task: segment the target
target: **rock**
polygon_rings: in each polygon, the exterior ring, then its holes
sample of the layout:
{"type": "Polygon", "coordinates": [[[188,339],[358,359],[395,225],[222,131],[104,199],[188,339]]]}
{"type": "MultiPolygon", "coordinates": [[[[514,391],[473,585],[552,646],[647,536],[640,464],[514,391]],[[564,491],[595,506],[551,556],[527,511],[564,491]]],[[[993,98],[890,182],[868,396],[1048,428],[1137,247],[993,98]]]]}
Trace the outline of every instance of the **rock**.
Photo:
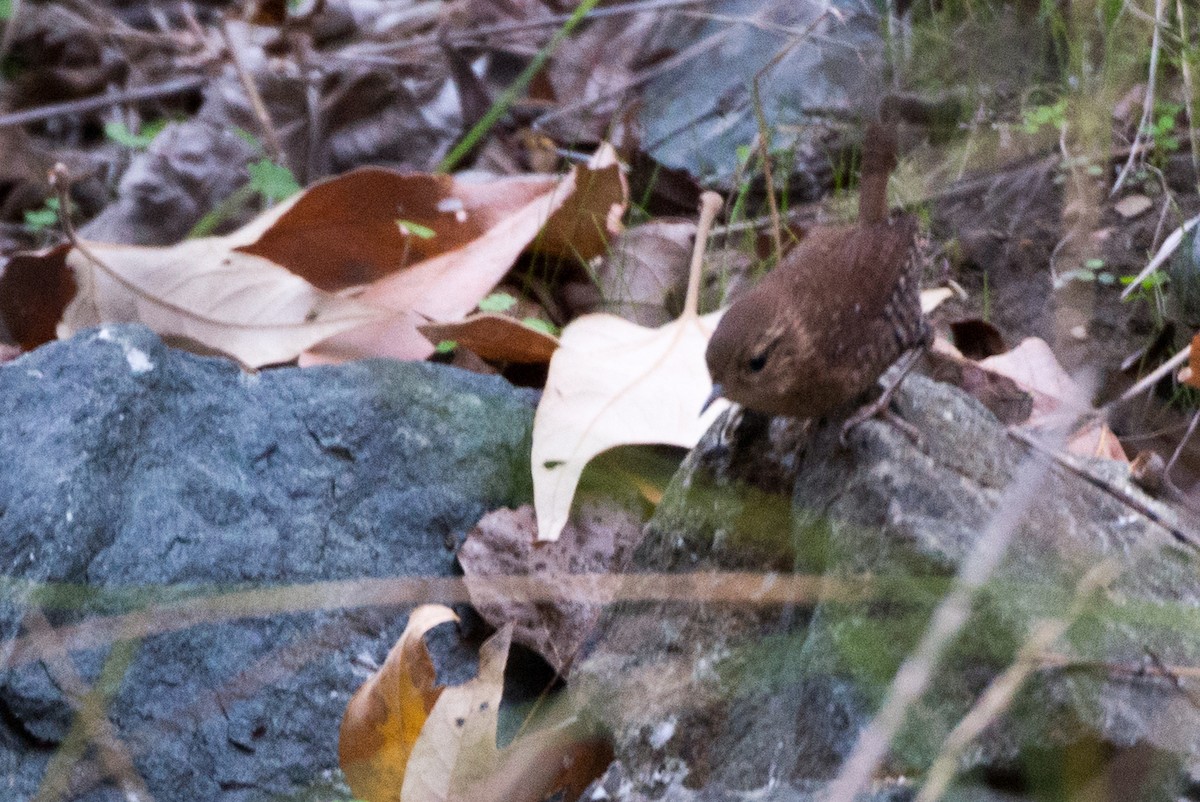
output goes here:
{"type": "MultiPolygon", "coordinates": [[[[502,381],[435,365],[374,361],[305,370],[287,368],[246,375],[228,362],[175,352],[142,326],[107,326],[43,347],[0,368],[0,563],[7,578],[0,606],[0,783],[6,799],[29,800],[47,775],[71,779],[77,800],[123,800],[91,747],[73,761],[57,748],[74,742],[77,718],[62,690],[64,669],[99,687],[113,731],[147,789],[157,800],[345,799],[336,770],[337,730],[346,701],[369,672],[363,658],[380,662],[404,628],[407,605],[345,607],[340,596],[371,578],[452,576],[455,542],[490,508],[527,502],[531,495],[528,459],[534,395],[502,381]],[[68,660],[39,661],[25,642],[10,640],[37,623],[26,616],[36,608],[58,628],[122,614],[130,629],[87,642],[76,631],[68,660]],[[264,592],[206,616],[197,600],[254,588],[264,592]],[[194,620],[169,609],[190,603],[194,620]]],[[[444,680],[461,681],[473,675],[469,649],[451,631],[430,638],[444,680]]]]}
{"type": "Polygon", "coordinates": [[[1106,557],[1122,571],[1106,592],[1093,601],[1017,696],[1014,705],[965,753],[960,766],[995,772],[969,775],[959,798],[997,798],[982,776],[1017,776],[1032,757],[1059,762],[1071,748],[1092,749],[1118,780],[1131,753],[1145,756],[1135,798],[1169,798],[1200,760],[1200,709],[1161,667],[1195,665],[1200,656],[1200,570],[1195,537],[1180,528],[1172,512],[1134,488],[1123,465],[1095,459],[1084,467],[1151,511],[1165,527],[1086,478],[1034,458],[977,402],[955,389],[915,375],[904,382],[895,403],[923,435],[920,449],[889,423],[871,420],[853,429],[845,448],[838,443],[840,424],[811,424],[735,413],[717,422],[672,481],[635,557],[635,571],[699,576],[694,602],[625,601],[607,615],[595,649],[572,676],[582,693],[591,696],[613,732],[621,777],[609,799],[691,799],[678,788],[697,790],[696,799],[740,799],[778,786],[815,789],[834,776],[965,558],[992,521],[1014,515],[1019,523],[1006,557],[980,595],[970,618],[895,743],[885,777],[920,779],[950,731],[1042,619],[1066,614],[1080,576],[1106,557]],[[705,572],[745,572],[740,603],[705,601],[705,572]],[[1025,514],[1015,496],[1024,476],[1045,470],[1025,514]],[[792,604],[754,600],[789,581],[792,604]]]}

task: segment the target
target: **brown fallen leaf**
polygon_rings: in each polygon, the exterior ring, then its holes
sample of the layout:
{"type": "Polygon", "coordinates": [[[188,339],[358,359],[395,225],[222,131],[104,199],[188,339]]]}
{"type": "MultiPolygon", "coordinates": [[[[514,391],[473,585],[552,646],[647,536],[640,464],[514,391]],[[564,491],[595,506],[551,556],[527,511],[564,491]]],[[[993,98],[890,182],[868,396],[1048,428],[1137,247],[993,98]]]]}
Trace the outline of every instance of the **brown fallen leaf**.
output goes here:
{"type": "Polygon", "coordinates": [[[399,799],[410,755],[430,712],[444,690],[436,684],[436,673],[423,639],[424,634],[437,625],[459,620],[452,610],[441,605],[423,605],[412,611],[404,632],[385,660],[384,665],[359,688],[349,702],[340,727],[338,748],[340,765],[355,796],[368,802],[394,802],[399,799]]]}
{"type": "MultiPolygon", "coordinates": [[[[362,277],[372,282],[357,296],[358,300],[398,312],[391,320],[342,333],[308,352],[301,364],[340,361],[371,356],[387,356],[403,359],[423,359],[433,353],[433,346],[417,329],[430,320],[452,322],[468,314],[499,282],[524,250],[587,259],[601,252],[608,237],[617,231],[626,203],[626,188],[613,150],[601,148],[587,167],[575,167],[566,177],[544,176],[509,178],[483,183],[431,183],[429,202],[397,201],[398,195],[387,195],[393,205],[381,204],[391,217],[369,223],[370,236],[386,239],[382,232],[400,218],[432,231],[434,236],[395,235],[376,253],[362,254],[362,277]],[[391,271],[383,275],[379,264],[391,271]]],[[[303,267],[302,247],[283,257],[272,247],[253,245],[254,251],[275,253],[281,262],[315,278],[330,272],[322,266],[303,267]]],[[[301,223],[321,215],[306,211],[301,223]]],[[[327,232],[324,238],[344,238],[346,234],[327,232]]],[[[287,216],[278,223],[289,226],[287,216]]]]}
{"type": "Polygon", "coordinates": [[[513,639],[541,654],[560,676],[566,676],[581,646],[589,636],[603,608],[590,591],[587,595],[591,602],[580,601],[580,586],[598,586],[597,578],[609,578],[624,565],[629,552],[641,538],[642,516],[612,503],[585,502],[578,513],[565,527],[561,538],[553,543],[535,543],[536,524],[532,506],[497,510],[486,514],[469,534],[457,553],[472,604],[493,627],[510,621],[514,627],[513,639]],[[494,576],[527,576],[529,583],[508,591],[476,579],[494,576]],[[526,587],[534,593],[521,592],[526,587]]]}
{"type": "Polygon", "coordinates": [[[558,345],[558,338],[533,328],[509,316],[492,313],[480,313],[455,323],[433,323],[419,326],[418,331],[433,344],[443,340],[451,340],[470,350],[483,359],[502,362],[543,364],[549,362],[558,345]]]}
{"type": "Polygon", "coordinates": [[[57,325],[65,309],[75,295],[77,287],[73,273],[66,263],[66,258],[71,246],[65,244],[31,253],[18,253],[11,258],[0,275],[0,318],[12,337],[21,348],[27,351],[55,339],[57,325]]]}
{"type": "Polygon", "coordinates": [[[695,222],[688,220],[659,219],[626,230],[615,239],[608,253],[595,271],[598,295],[596,307],[586,311],[608,312],[644,326],[663,325],[672,319],[672,309],[678,311],[686,290],[690,254],[696,231],[695,222]]]}

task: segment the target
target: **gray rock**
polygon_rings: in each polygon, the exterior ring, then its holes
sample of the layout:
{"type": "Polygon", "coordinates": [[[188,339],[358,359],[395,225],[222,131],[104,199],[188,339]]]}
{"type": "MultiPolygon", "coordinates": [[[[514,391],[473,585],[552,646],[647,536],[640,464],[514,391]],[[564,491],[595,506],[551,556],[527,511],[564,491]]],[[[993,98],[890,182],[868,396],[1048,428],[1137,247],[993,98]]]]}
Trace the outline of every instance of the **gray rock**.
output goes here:
{"type": "MultiPolygon", "coordinates": [[[[1200,707],[1155,666],[1193,666],[1200,657],[1200,575],[1195,536],[1182,529],[1170,510],[1134,489],[1121,465],[1096,460],[1083,466],[1136,502],[1131,506],[1093,482],[1051,463],[1023,514],[1011,491],[1038,463],[980,404],[949,386],[910,376],[896,398],[902,415],[923,434],[920,449],[890,424],[873,420],[856,427],[843,448],[837,424],[809,424],[742,414],[720,420],[684,463],[649,526],[634,569],[645,572],[747,571],[742,603],[706,601],[702,581],[692,603],[625,602],[608,615],[596,649],[572,677],[583,690],[606,700],[600,708],[614,733],[623,780],[613,799],[686,799],[666,788],[680,786],[730,799],[767,787],[811,788],[831,778],[877,707],[901,661],[909,654],[963,559],[995,517],[1018,516],[1017,530],[1007,557],[984,589],[965,628],[895,742],[887,771],[891,777],[920,777],[947,735],[990,681],[1005,669],[1037,621],[1066,612],[1081,574],[1105,558],[1115,559],[1122,572],[1052,650],[1060,659],[1035,672],[1008,713],[992,724],[962,759],[962,767],[1018,773],[1029,754],[1057,761],[1076,744],[1095,744],[1112,766],[1136,751],[1151,755],[1134,798],[1170,798],[1200,756],[1200,707]],[[796,584],[794,604],[754,602],[755,595],[805,574],[814,581],[796,584]]],[[[960,798],[986,798],[994,793],[972,774],[960,798]]]]}
{"type": "MultiPolygon", "coordinates": [[[[228,362],[176,352],[140,326],[110,326],[41,348],[0,369],[0,561],[5,577],[0,609],[0,785],[5,799],[29,800],[76,735],[77,718],[62,688],[62,664],[47,666],[14,640],[35,607],[57,627],[145,610],[149,634],[73,646],[69,664],[89,686],[101,676],[108,720],[155,800],[341,799],[336,764],[337,730],[345,703],[367,674],[360,657],[381,661],[405,625],[405,606],[343,607],[337,597],[357,579],[451,576],[456,542],[489,508],[526,502],[530,495],[528,456],[534,396],[499,380],[436,365],[373,361],[334,367],[245,374],[228,362]],[[179,621],[165,605],[238,590],[271,588],[243,609],[179,621]],[[317,594],[317,604],[287,593],[307,583],[349,580],[317,594]]],[[[86,742],[81,760],[49,775],[72,779],[72,799],[123,799],[86,742]]],[[[474,673],[465,644],[444,634],[434,639],[438,667],[454,665],[460,681],[474,673]]]]}

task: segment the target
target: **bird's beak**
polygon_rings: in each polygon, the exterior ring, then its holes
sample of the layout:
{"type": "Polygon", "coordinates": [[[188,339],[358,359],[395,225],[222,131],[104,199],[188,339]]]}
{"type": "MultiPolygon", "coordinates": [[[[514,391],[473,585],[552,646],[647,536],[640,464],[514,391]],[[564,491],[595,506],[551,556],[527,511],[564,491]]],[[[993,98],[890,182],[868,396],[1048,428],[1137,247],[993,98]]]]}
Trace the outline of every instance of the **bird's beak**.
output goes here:
{"type": "Polygon", "coordinates": [[[703,415],[712,404],[723,395],[723,386],[719,383],[715,383],[711,393],[701,408],[700,415],[703,415]]]}

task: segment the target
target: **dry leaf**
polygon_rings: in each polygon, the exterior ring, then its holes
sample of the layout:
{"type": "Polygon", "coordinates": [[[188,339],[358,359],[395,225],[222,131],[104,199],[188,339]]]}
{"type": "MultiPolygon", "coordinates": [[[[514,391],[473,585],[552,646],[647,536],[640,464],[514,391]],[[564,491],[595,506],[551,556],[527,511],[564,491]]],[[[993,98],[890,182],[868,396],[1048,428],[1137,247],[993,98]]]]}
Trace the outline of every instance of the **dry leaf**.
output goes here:
{"type": "MultiPolygon", "coordinates": [[[[1047,343],[1039,338],[1030,337],[1008,352],[979,361],[981,367],[1012,379],[1033,396],[1033,412],[1026,425],[1035,426],[1045,422],[1052,416],[1065,410],[1080,412],[1089,410],[1091,406],[1083,391],[1063,369],[1047,343]]],[[[1086,425],[1072,435],[1067,444],[1067,451],[1085,456],[1100,456],[1125,462],[1127,458],[1118,440],[1106,424],[1096,422],[1086,425]]]]}
{"type": "Polygon", "coordinates": [[[418,331],[433,344],[443,340],[451,340],[470,350],[483,359],[502,362],[543,364],[549,362],[558,346],[558,339],[544,332],[535,329],[511,317],[493,313],[480,313],[455,323],[438,323],[419,326],[418,331]]]}
{"type": "Polygon", "coordinates": [[[55,339],[57,325],[65,309],[75,295],[77,287],[73,272],[66,266],[66,257],[70,247],[66,244],[32,253],[19,253],[12,256],[0,277],[0,318],[14,340],[26,351],[55,339]]]}
{"type": "Polygon", "coordinates": [[[696,231],[696,224],[692,221],[660,219],[626,230],[614,241],[610,250],[594,273],[598,291],[598,303],[586,311],[606,311],[645,326],[663,325],[673,319],[671,309],[678,311],[682,302],[688,278],[689,257],[696,231]]]}
{"type": "Polygon", "coordinates": [[[88,243],[67,253],[66,264],[74,270],[78,289],[57,328],[59,337],[68,337],[82,329],[109,322],[142,322],[163,336],[199,343],[204,347],[230,355],[252,368],[291,360],[311,345],[337,333],[359,326],[388,314],[355,300],[325,293],[282,267],[264,258],[232,250],[224,237],[188,241],[166,248],[88,243]]]}
{"type": "Polygon", "coordinates": [[[1137,194],[1133,194],[1124,197],[1114,205],[1114,210],[1125,219],[1131,219],[1138,216],[1148,210],[1153,206],[1152,200],[1145,195],[1137,194]]]}
{"type": "Polygon", "coordinates": [[[624,565],[628,553],[641,538],[642,516],[612,503],[588,502],[563,530],[563,536],[555,543],[535,543],[536,524],[532,508],[528,504],[515,510],[502,509],[486,514],[469,534],[458,553],[471,603],[493,627],[510,621],[514,626],[514,640],[537,651],[560,676],[566,676],[582,644],[589,637],[603,607],[589,591],[590,602],[580,601],[580,588],[611,577],[624,565]],[[506,576],[527,578],[526,583],[503,590],[476,577],[506,576]]]}
{"type": "Polygon", "coordinates": [[[460,685],[445,690],[432,709],[411,752],[410,763],[413,769],[405,774],[400,797],[403,802],[447,802],[452,799],[467,802],[471,798],[460,795],[461,790],[480,787],[489,775],[493,774],[499,762],[496,737],[505,666],[511,641],[512,627],[506,626],[494,635],[480,648],[478,677],[460,685]]]}
{"type": "Polygon", "coordinates": [[[348,704],[339,733],[339,763],[355,796],[368,802],[393,802],[399,798],[411,752],[428,717],[443,689],[436,686],[436,673],[423,639],[425,632],[440,624],[458,620],[453,611],[443,605],[424,605],[412,610],[404,633],[389,653],[382,668],[360,687],[348,704]]]}
{"type": "Polygon", "coordinates": [[[927,315],[932,312],[945,301],[955,296],[955,293],[949,287],[940,287],[920,291],[920,304],[922,313],[927,315]]]}
{"type": "Polygon", "coordinates": [[[545,388],[535,416],[531,457],[538,539],[555,541],[567,521],[577,485],[588,460],[617,445],[664,444],[692,448],[728,403],[719,399],[702,414],[702,408],[713,388],[705,360],[706,346],[724,310],[701,317],[697,315],[703,243],[722,200],[714,193],[705,193],[683,314],[677,320],[656,329],[647,329],[610,314],[594,314],[577,318],[564,329],[559,347],[550,364],[545,388]]]}
{"type": "MultiPolygon", "coordinates": [[[[612,149],[600,149],[588,167],[577,167],[567,177],[542,176],[502,179],[481,184],[436,182],[426,175],[428,197],[419,193],[405,201],[394,187],[381,207],[388,214],[369,225],[371,235],[382,238],[384,230],[401,218],[435,232],[432,237],[394,235],[387,248],[363,256],[363,280],[373,281],[357,298],[363,301],[401,313],[391,320],[339,335],[307,353],[301,363],[330,362],[373,356],[423,360],[433,352],[433,346],[417,329],[430,321],[456,321],[468,313],[498,284],[520,253],[531,247],[540,252],[562,254],[571,246],[584,259],[600,251],[607,237],[617,231],[625,203],[624,183],[612,149]],[[407,246],[409,267],[399,270],[407,246]],[[392,272],[380,276],[380,264],[392,272]]],[[[298,229],[322,215],[326,202],[310,211],[296,205],[298,229]]],[[[303,258],[304,248],[297,248],[293,255],[277,257],[290,267],[303,258]]],[[[314,264],[312,271],[297,265],[298,271],[316,281],[315,273],[328,274],[328,269],[314,264]]],[[[274,245],[258,243],[252,249],[275,253],[274,245]]],[[[346,238],[346,232],[327,232],[322,238],[346,238]]],[[[287,216],[278,223],[289,225],[287,216]]]]}
{"type": "Polygon", "coordinates": [[[952,341],[961,354],[970,359],[980,360],[1006,353],[1009,349],[1000,331],[993,324],[978,318],[970,318],[951,322],[950,327],[952,341]]]}
{"type": "Polygon", "coordinates": [[[1188,365],[1184,370],[1180,372],[1180,380],[1184,383],[1194,388],[1200,389],[1200,332],[1193,336],[1190,346],[1188,361],[1188,365]]]}
{"type": "Polygon", "coordinates": [[[728,403],[718,400],[701,416],[701,408],[713,389],[703,354],[723,311],[699,317],[686,313],[679,320],[656,329],[647,329],[610,314],[586,315],[568,324],[560,338],[560,346],[551,361],[545,390],[535,416],[531,457],[539,540],[556,540],[567,521],[578,481],[588,460],[617,445],[662,444],[692,448],[728,403]]]}
{"type": "Polygon", "coordinates": [[[574,800],[612,761],[611,744],[582,727],[569,710],[552,712],[544,718],[556,720],[525,731],[501,752],[496,745],[498,716],[512,627],[506,625],[480,648],[479,675],[468,683],[446,689],[432,710],[411,753],[400,797],[403,802],[538,802],[562,791],[565,799],[574,800]]]}

